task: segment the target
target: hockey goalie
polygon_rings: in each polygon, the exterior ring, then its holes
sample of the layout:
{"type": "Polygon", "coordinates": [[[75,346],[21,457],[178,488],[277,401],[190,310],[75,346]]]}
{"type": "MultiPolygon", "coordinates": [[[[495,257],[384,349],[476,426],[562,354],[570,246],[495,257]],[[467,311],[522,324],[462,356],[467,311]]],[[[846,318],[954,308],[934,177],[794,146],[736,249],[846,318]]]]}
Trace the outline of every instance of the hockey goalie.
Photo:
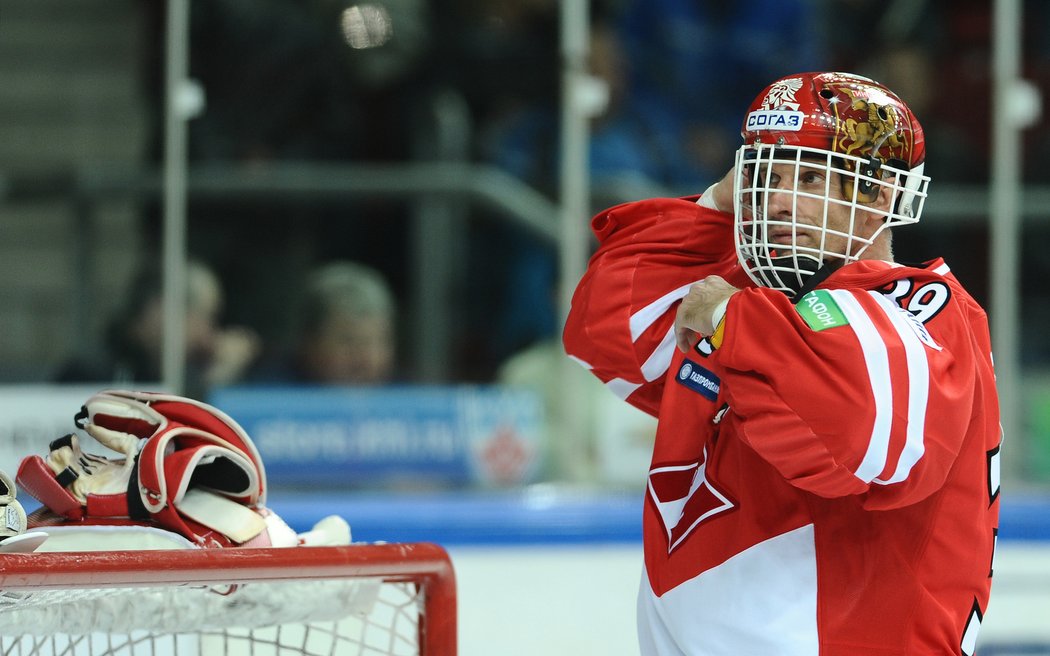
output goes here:
{"type": "Polygon", "coordinates": [[[89,398],[76,416],[77,431],[52,441],[48,454],[23,458],[15,482],[43,506],[27,516],[15,497],[16,489],[5,476],[0,477],[0,501],[8,520],[0,542],[1,550],[75,551],[112,549],[271,547],[349,544],[351,531],[345,521],[335,516],[323,519],[311,531],[299,535],[266,506],[266,474],[260,454],[242,427],[228,415],[205,403],[170,394],[108,389],[89,398]],[[85,436],[114,454],[109,457],[82,446],[85,436]]]}

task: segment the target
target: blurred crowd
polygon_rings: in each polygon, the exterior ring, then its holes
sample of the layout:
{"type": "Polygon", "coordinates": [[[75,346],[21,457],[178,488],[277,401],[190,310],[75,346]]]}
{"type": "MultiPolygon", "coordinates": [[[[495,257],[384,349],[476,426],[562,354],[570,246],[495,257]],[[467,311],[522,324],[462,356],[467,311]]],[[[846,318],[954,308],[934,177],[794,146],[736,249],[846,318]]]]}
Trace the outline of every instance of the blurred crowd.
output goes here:
{"type": "MultiPolygon", "coordinates": [[[[561,73],[558,0],[380,0],[364,3],[330,0],[197,0],[192,2],[190,73],[205,89],[207,109],[190,123],[190,162],[253,167],[288,161],[388,163],[456,158],[498,167],[552,198],[557,199],[561,73]],[[453,98],[470,137],[452,156],[443,144],[439,115],[453,98]]],[[[793,71],[839,69],[870,75],[899,91],[925,125],[934,196],[942,184],[987,182],[989,171],[991,5],[983,0],[759,0],[735,3],[707,0],[594,0],[590,3],[591,33],[590,72],[608,85],[609,105],[593,121],[590,154],[594,209],[630,199],[631,190],[652,189],[675,195],[699,193],[728,169],[737,146],[741,116],[755,93],[770,80],[793,71]]],[[[190,205],[189,247],[193,256],[209,266],[225,288],[225,306],[217,322],[244,327],[255,335],[251,360],[268,364],[241,367],[241,376],[302,378],[302,366],[287,364],[300,336],[299,301],[322,266],[338,260],[373,270],[389,289],[388,305],[406,307],[414,276],[408,240],[413,198],[335,203],[211,198],[190,205]]],[[[492,210],[464,204],[462,245],[446,301],[457,317],[450,347],[450,381],[492,381],[509,357],[558,337],[556,244],[508,221],[493,220],[492,210]]],[[[981,302],[986,302],[986,229],[983,221],[918,228],[898,257],[905,262],[944,254],[981,302]]],[[[141,2],[150,49],[143,66],[144,91],[155,110],[154,157],[160,157],[164,4],[141,2]]],[[[1050,5],[1026,1],[1025,76],[1042,86],[1050,80],[1050,50],[1044,37],[1050,5]]],[[[389,370],[394,372],[426,318],[403,316],[392,326],[389,370]]],[[[1050,144],[1042,124],[1026,133],[1026,179],[1050,182],[1040,163],[1050,144]]],[[[159,212],[147,212],[143,228],[148,242],[159,248],[159,212]]],[[[1026,259],[1026,280],[1041,280],[1050,264],[1032,256],[1026,259]]]]}
{"type": "MultiPolygon", "coordinates": [[[[282,344],[266,344],[255,329],[222,321],[228,296],[214,271],[200,260],[189,261],[186,273],[185,308],[186,395],[204,400],[214,388],[237,383],[335,385],[378,385],[394,382],[396,301],[383,275],[373,268],[347,261],[330,261],[312,271],[296,294],[296,303],[285,311],[293,326],[292,338],[282,344]]],[[[163,276],[159,266],[150,263],[132,279],[124,299],[106,323],[103,348],[89,357],[74,356],[60,366],[54,377],[56,382],[109,382],[120,387],[134,387],[162,380],[161,366],[164,330],[163,276]]]]}

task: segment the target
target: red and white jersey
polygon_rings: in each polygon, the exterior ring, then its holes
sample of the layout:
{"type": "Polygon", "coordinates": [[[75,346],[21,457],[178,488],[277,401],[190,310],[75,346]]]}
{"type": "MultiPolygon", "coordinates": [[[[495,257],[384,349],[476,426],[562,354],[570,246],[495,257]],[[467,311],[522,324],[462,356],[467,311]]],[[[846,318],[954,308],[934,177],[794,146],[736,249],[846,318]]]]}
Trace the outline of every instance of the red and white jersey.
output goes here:
{"type": "Polygon", "coordinates": [[[622,204],[596,215],[591,224],[600,244],[574,294],[564,334],[565,351],[605,383],[613,393],[652,415],[657,416],[665,377],[675,347],[674,322],[676,306],[692,284],[716,273],[740,287],[751,283],[738,265],[733,244],[733,217],[700,204],[695,197],[682,199],[654,199],[622,204]]]}
{"type": "MultiPolygon", "coordinates": [[[[726,311],[723,342],[716,351],[704,340],[687,354],[667,349],[662,385],[648,378],[640,361],[655,371],[654,355],[630,353],[652,329],[646,348],[673,322],[676,301],[659,312],[640,313],[679,291],[685,280],[726,272],[724,259],[698,260],[687,274],[670,265],[660,276],[661,257],[632,255],[646,275],[625,276],[615,254],[629,254],[629,235],[612,233],[602,244],[577,295],[564,338],[569,353],[591,364],[603,380],[638,383],[626,396],[660,416],[644,511],[645,577],[639,599],[639,633],[643,655],[869,655],[972,654],[989,595],[998,511],[999,418],[986,316],[939,259],[919,269],[866,260],[843,267],[795,304],[781,292],[751,286],[732,297],[726,311]],[[630,308],[608,306],[591,294],[612,289],[595,283],[607,270],[619,273],[615,298],[632,300],[630,308]],[[607,326],[616,314],[626,313],[631,330],[625,335],[607,326]],[[607,341],[585,345],[591,333],[607,341]]],[[[681,240],[643,244],[670,260],[689,258],[681,240]]],[[[700,208],[693,220],[731,230],[729,217],[700,208]]],[[[651,212],[645,202],[618,212],[651,212]]]]}

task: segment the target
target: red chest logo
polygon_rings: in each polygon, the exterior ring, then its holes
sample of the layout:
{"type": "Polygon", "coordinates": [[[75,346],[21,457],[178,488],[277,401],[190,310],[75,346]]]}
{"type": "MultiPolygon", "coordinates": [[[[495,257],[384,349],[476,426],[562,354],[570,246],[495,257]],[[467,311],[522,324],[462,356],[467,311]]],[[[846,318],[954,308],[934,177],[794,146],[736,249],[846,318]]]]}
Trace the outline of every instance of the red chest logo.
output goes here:
{"type": "Polygon", "coordinates": [[[668,554],[676,548],[703,522],[719,514],[734,509],[734,503],[706,478],[707,454],[706,447],[702,459],[689,464],[661,466],[649,470],[648,491],[668,538],[668,554]]]}

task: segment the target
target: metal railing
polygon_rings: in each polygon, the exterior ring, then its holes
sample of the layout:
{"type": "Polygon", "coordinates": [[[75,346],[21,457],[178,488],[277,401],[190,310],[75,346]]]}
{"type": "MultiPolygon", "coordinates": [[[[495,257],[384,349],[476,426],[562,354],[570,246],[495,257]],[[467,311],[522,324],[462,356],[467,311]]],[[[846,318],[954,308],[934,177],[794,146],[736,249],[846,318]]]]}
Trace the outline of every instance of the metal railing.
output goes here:
{"type": "MultiPolygon", "coordinates": [[[[252,168],[230,165],[201,165],[188,170],[186,189],[189,200],[237,200],[249,204],[265,204],[277,199],[293,202],[348,202],[364,199],[387,199],[406,203],[406,239],[436,254],[448,253],[450,241],[458,237],[447,229],[433,229],[452,213],[465,209],[452,207],[435,214],[433,201],[457,201],[488,210],[478,216],[513,222],[556,247],[558,242],[560,209],[555,203],[526,184],[494,167],[452,162],[396,164],[316,164],[287,162],[252,168]]],[[[70,317],[76,325],[89,325],[88,316],[96,306],[91,283],[91,237],[97,212],[104,202],[119,200],[147,203],[161,199],[163,177],[160,171],[101,166],[43,175],[0,175],[0,202],[26,202],[67,199],[77,246],[67,255],[77,273],[70,317]]],[[[412,342],[410,357],[420,365],[415,373],[422,382],[447,380],[454,323],[460,318],[439,299],[449,298],[449,280],[438,271],[424,271],[418,276],[410,276],[414,286],[427,285],[426,291],[410,290],[409,315],[426,318],[428,329],[412,342]]],[[[81,334],[73,349],[84,353],[90,346],[90,337],[81,334]]],[[[410,266],[420,265],[418,253],[410,266]]]]}
{"type": "MultiPolygon", "coordinates": [[[[492,166],[448,161],[393,164],[280,162],[250,167],[228,164],[194,165],[187,173],[187,192],[190,200],[231,200],[264,204],[277,199],[293,202],[349,202],[366,199],[401,201],[415,209],[425,200],[449,200],[488,210],[478,216],[512,222],[556,247],[560,242],[562,209],[555,201],[516,178],[492,166]]],[[[109,201],[157,202],[161,197],[163,181],[162,171],[101,165],[95,167],[32,175],[0,174],[0,203],[68,199],[74,232],[85,237],[78,244],[88,244],[98,208],[109,201]]],[[[923,223],[936,226],[980,225],[986,223],[991,192],[985,187],[941,184],[925,207],[923,223]]],[[[591,189],[594,206],[605,206],[642,197],[686,195],[697,190],[669,190],[654,184],[640,188],[612,184],[591,189]]],[[[77,248],[69,254],[79,275],[72,318],[83,326],[93,304],[90,286],[90,248],[77,248]]],[[[1050,186],[1027,186],[1020,207],[1026,226],[1050,222],[1050,186]]],[[[417,240],[415,232],[425,230],[434,219],[418,215],[406,225],[406,237],[440,252],[444,247],[440,230],[417,240]]],[[[431,333],[446,341],[456,317],[444,312],[440,303],[429,306],[423,315],[438,328],[431,333]]],[[[448,343],[420,342],[418,356],[448,348],[448,343]]],[[[446,372],[441,364],[424,371],[424,379],[441,380],[446,372]]],[[[427,276],[428,285],[438,285],[437,294],[442,293],[440,276],[427,276]]],[[[419,296],[434,297],[434,288],[427,294],[412,294],[412,303],[417,304],[419,296]]],[[[412,284],[419,286],[420,278],[414,276],[412,284]]],[[[585,224],[589,217],[581,215],[580,222],[585,224]]]]}

